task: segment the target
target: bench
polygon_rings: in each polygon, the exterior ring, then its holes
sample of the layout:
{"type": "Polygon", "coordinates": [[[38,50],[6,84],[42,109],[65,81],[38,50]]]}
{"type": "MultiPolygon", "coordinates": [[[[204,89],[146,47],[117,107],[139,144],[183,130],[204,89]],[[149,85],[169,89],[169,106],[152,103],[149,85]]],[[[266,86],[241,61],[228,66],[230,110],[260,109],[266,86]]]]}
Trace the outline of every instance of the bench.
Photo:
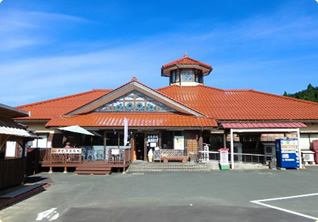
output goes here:
{"type": "Polygon", "coordinates": [[[161,157],[161,161],[162,159],[164,163],[168,163],[170,161],[182,161],[182,163],[184,163],[188,162],[189,158],[188,156],[163,156],[165,157],[161,157]]]}

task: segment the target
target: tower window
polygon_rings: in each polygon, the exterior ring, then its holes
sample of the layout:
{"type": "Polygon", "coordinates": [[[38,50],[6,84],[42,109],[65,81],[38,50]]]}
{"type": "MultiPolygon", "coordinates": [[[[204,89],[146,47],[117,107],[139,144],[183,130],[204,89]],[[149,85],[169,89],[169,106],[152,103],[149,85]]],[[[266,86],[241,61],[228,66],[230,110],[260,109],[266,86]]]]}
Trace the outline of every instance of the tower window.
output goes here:
{"type": "Polygon", "coordinates": [[[179,76],[179,74],[177,70],[173,70],[171,73],[171,83],[175,83],[180,81],[179,76]]]}
{"type": "Polygon", "coordinates": [[[190,82],[194,81],[194,74],[193,70],[183,70],[181,71],[182,81],[188,82],[190,82]]]}

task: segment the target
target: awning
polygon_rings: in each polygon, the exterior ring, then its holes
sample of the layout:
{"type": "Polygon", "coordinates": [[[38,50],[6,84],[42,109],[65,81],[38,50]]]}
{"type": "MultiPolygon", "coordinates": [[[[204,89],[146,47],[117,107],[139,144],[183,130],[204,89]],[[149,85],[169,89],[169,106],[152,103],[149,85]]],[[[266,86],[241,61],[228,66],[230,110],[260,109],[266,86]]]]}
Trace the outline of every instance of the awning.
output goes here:
{"type": "Polygon", "coordinates": [[[70,126],[58,128],[59,130],[71,132],[76,133],[87,135],[94,136],[94,134],[81,127],[77,125],[73,125],[75,126],[70,126]]]}
{"type": "Polygon", "coordinates": [[[275,122],[269,123],[264,122],[260,123],[222,123],[221,126],[225,129],[242,129],[247,128],[245,129],[252,128],[303,128],[307,127],[304,123],[298,122],[275,122]]]}
{"type": "Polygon", "coordinates": [[[11,119],[7,118],[4,119],[0,118],[0,134],[8,135],[12,136],[23,137],[33,138],[37,138],[37,136],[31,134],[21,126],[15,122],[11,119]]]}

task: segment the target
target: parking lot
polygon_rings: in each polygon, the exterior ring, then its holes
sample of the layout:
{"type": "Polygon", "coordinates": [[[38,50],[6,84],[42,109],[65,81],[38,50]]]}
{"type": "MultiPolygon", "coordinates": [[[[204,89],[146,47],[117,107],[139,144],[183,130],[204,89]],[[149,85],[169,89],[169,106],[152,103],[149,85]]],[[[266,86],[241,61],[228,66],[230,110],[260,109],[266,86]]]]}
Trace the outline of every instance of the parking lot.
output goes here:
{"type": "Polygon", "coordinates": [[[312,167],[302,170],[272,171],[268,170],[246,171],[220,171],[196,173],[177,172],[173,173],[115,174],[108,176],[80,176],[70,173],[66,174],[58,173],[42,173],[36,176],[43,181],[51,183],[50,187],[45,191],[21,202],[2,210],[0,214],[0,218],[2,222],[13,221],[139,221],[143,222],[150,221],[253,221],[316,221],[318,217],[318,167],[312,167]]]}

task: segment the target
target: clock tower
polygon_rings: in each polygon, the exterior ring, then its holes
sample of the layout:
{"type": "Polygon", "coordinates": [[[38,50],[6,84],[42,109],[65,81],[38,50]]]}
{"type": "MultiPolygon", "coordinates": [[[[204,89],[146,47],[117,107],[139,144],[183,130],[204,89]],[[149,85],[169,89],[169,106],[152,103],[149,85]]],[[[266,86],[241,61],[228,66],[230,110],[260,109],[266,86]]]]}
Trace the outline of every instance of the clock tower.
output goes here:
{"type": "Polygon", "coordinates": [[[185,53],[184,57],[172,62],[162,66],[161,71],[161,75],[164,76],[169,77],[170,83],[170,85],[191,86],[195,86],[201,84],[203,84],[203,80],[204,76],[208,76],[213,69],[212,66],[209,65],[199,61],[193,59],[189,57],[187,53],[185,53]]]}

